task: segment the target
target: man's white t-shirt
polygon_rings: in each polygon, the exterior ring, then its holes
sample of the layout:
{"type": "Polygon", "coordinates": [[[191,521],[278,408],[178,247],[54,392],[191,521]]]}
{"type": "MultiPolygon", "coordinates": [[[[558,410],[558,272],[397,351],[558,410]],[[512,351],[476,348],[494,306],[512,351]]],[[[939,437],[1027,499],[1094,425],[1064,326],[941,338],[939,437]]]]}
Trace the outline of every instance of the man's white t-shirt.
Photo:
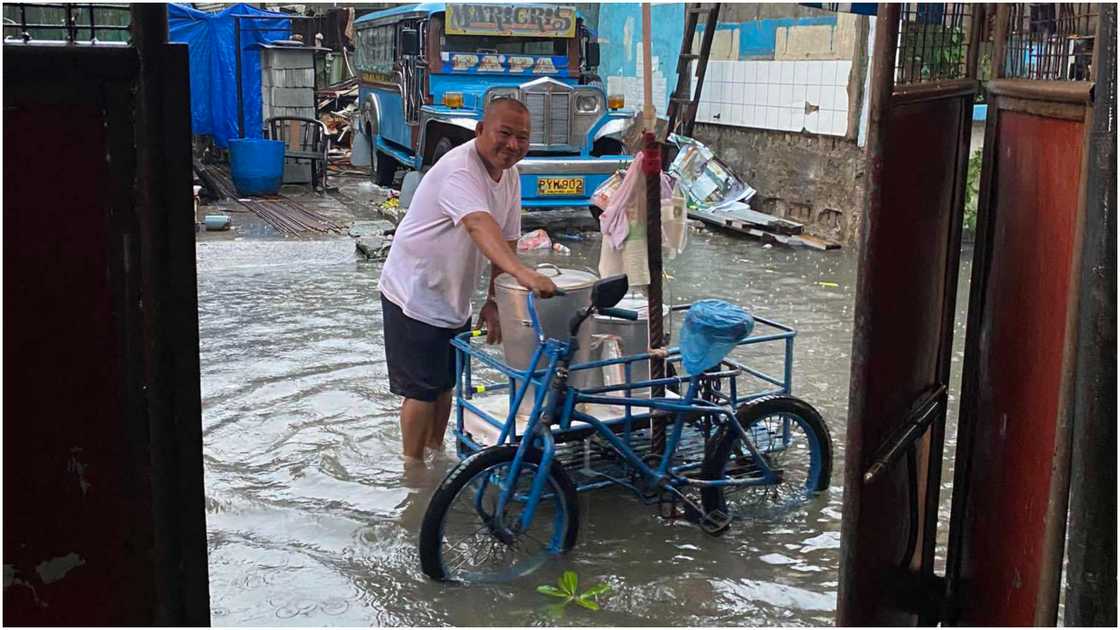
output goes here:
{"type": "Polygon", "coordinates": [[[489,176],[472,140],[447,152],[422,178],[403,220],[397,228],[379,283],[379,291],[411,318],[440,328],[459,328],[470,320],[471,308],[470,299],[484,270],[486,259],[460,222],[468,214],[481,211],[489,213],[500,227],[505,240],[512,241],[520,237],[521,224],[520,181],[516,166],[504,171],[498,183],[489,176]]]}

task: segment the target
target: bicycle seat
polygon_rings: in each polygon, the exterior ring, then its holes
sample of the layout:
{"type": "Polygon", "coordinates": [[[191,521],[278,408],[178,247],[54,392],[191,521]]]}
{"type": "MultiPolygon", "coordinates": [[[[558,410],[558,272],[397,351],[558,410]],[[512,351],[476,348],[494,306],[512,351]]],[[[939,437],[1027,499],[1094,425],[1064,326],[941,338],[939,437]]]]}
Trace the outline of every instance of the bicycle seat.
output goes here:
{"type": "Polygon", "coordinates": [[[710,368],[719,364],[735,346],[749,335],[754,325],[753,317],[746,311],[740,307],[721,300],[708,299],[695,302],[687,311],[681,330],[680,350],[682,359],[682,364],[689,375],[697,375],[710,368]]]}

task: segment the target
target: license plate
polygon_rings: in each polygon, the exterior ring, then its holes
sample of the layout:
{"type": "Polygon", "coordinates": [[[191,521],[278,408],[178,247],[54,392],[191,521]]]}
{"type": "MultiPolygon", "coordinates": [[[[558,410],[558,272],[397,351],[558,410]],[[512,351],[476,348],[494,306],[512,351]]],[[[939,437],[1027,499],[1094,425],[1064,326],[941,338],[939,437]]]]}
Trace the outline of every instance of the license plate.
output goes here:
{"type": "Polygon", "coordinates": [[[584,195],[584,177],[540,177],[538,180],[538,194],[541,196],[564,195],[584,195]]]}

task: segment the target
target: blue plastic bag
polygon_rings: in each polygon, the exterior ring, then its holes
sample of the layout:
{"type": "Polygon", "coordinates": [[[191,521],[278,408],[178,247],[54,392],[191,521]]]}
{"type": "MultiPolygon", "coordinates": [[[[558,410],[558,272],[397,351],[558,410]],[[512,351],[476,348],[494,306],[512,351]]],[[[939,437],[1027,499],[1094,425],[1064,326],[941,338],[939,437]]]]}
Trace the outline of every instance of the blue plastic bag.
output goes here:
{"type": "Polygon", "coordinates": [[[742,308],[721,300],[709,299],[695,302],[687,312],[682,326],[680,348],[683,366],[688,374],[694,375],[719,364],[735,345],[747,337],[752,331],[754,324],[753,317],[742,308]]]}

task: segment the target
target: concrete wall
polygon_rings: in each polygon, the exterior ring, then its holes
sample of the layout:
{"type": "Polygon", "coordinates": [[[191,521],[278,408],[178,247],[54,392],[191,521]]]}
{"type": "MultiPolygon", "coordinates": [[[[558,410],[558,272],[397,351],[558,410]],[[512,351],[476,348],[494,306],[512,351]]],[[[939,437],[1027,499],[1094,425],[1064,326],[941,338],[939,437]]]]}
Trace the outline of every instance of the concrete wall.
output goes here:
{"type": "MultiPolygon", "coordinates": [[[[854,244],[864,197],[864,153],[861,146],[866,134],[866,90],[869,61],[870,20],[864,16],[824,11],[792,4],[726,4],[722,7],[697,116],[696,138],[707,144],[759,193],[751,202],[752,208],[805,223],[808,232],[854,244]]],[[[600,71],[611,93],[625,93],[628,106],[641,107],[641,22],[638,4],[602,4],[599,15],[599,32],[603,61],[600,71]]],[[[662,115],[674,85],[685,19],[683,5],[661,5],[653,7],[655,104],[662,115]]],[[[699,50],[702,27],[694,39],[694,49],[699,50]]]]}
{"type": "MultiPolygon", "coordinates": [[[[697,120],[711,124],[856,137],[859,131],[862,81],[865,76],[867,18],[850,14],[837,14],[791,5],[728,5],[717,27],[697,120]]],[[[694,48],[699,48],[701,32],[694,37],[694,48]]]]}
{"type": "Polygon", "coordinates": [[[852,244],[856,243],[866,184],[863,150],[854,142],[841,138],[812,134],[800,134],[697,123],[693,136],[706,144],[742,178],[758,191],[749,203],[753,209],[804,223],[808,232],[852,244]]]}
{"type": "Polygon", "coordinates": [[[725,4],[721,13],[698,113],[695,137],[708,145],[759,193],[751,201],[751,208],[804,223],[808,232],[852,244],[856,243],[865,190],[863,142],[866,134],[866,91],[869,62],[870,22],[867,17],[785,4],[725,4]]]}
{"type": "Polygon", "coordinates": [[[294,116],[310,118],[317,118],[314,97],[314,53],[297,49],[292,50],[276,49],[262,49],[261,57],[262,122],[271,116],[294,116]]]}

